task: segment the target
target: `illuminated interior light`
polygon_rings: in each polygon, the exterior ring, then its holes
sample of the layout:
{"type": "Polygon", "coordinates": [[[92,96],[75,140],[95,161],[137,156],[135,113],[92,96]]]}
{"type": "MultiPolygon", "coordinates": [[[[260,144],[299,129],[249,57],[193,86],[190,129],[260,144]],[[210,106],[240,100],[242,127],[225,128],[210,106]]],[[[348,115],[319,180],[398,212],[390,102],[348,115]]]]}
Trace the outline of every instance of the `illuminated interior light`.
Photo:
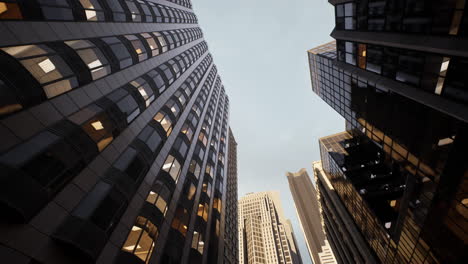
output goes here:
{"type": "Polygon", "coordinates": [[[94,20],[97,16],[97,15],[96,11],[92,10],[85,10],[85,15],[86,13],[87,20],[94,20]]]}
{"type": "Polygon", "coordinates": [[[22,105],[18,104],[9,104],[11,105],[6,105],[2,107],[0,107],[0,115],[2,115],[14,112],[22,109],[23,107],[22,105]]]}
{"type": "Polygon", "coordinates": [[[392,200],[390,203],[391,208],[392,207],[395,207],[396,205],[396,200],[392,200]]]}
{"type": "Polygon", "coordinates": [[[440,72],[443,72],[447,70],[450,62],[450,58],[449,60],[445,61],[441,64],[440,72]]]}
{"type": "Polygon", "coordinates": [[[141,228],[137,226],[133,226],[132,229],[132,231],[137,231],[141,230],[141,228]]]}
{"type": "MultiPolygon", "coordinates": [[[[135,245],[130,245],[132,246],[123,247],[124,250],[130,251],[134,249],[135,245]]],[[[139,245],[135,248],[139,249],[142,247],[139,245]]]]}
{"type": "Polygon", "coordinates": [[[8,11],[8,7],[7,7],[6,3],[0,2],[0,14],[4,13],[8,11]]]}
{"type": "Polygon", "coordinates": [[[170,168],[172,164],[173,163],[167,163],[163,165],[163,170],[166,170],[170,168]]]}
{"type": "Polygon", "coordinates": [[[98,121],[91,123],[91,124],[95,130],[99,131],[100,130],[104,129],[104,128],[101,122],[99,121],[98,121]]]}
{"type": "Polygon", "coordinates": [[[138,53],[136,54],[141,54],[142,52],[143,51],[139,48],[138,47],[135,51],[138,53]]]}
{"type": "Polygon", "coordinates": [[[389,229],[390,228],[392,223],[391,222],[387,222],[386,224],[385,222],[385,228],[389,229]]]}
{"type": "Polygon", "coordinates": [[[453,139],[451,138],[443,138],[445,139],[440,139],[438,142],[438,146],[441,147],[439,146],[444,146],[450,144],[452,144],[453,143],[453,139]]]}
{"type": "Polygon", "coordinates": [[[51,59],[45,59],[45,60],[39,63],[38,64],[45,73],[48,73],[56,69],[54,64],[49,60],[51,59]]]}
{"type": "Polygon", "coordinates": [[[94,72],[100,70],[102,67],[99,66],[102,66],[102,64],[99,59],[94,61],[93,61],[88,64],[88,68],[91,69],[94,69],[91,72],[94,72]],[[99,68],[95,69],[93,68],[97,68],[95,67],[101,67],[99,68]]]}
{"type": "Polygon", "coordinates": [[[139,92],[142,96],[142,97],[146,99],[147,97],[148,99],[148,96],[145,90],[141,87],[137,89],[139,90],[139,92]]]}

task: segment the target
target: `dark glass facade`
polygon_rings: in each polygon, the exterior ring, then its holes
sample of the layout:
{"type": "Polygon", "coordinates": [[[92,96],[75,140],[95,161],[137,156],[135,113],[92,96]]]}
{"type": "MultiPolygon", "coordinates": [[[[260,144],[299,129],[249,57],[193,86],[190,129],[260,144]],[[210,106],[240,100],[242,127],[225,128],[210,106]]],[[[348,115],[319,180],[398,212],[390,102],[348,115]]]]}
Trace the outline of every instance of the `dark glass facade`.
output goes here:
{"type": "Polygon", "coordinates": [[[227,177],[227,192],[225,222],[224,250],[224,264],[239,263],[238,240],[237,230],[238,230],[238,212],[237,167],[237,143],[231,129],[229,129],[229,144],[227,177]]]}
{"type": "Polygon", "coordinates": [[[324,172],[368,245],[381,263],[467,263],[468,205],[467,189],[468,175],[468,161],[464,153],[468,147],[468,106],[465,101],[467,82],[465,73],[468,69],[464,61],[468,56],[462,44],[465,40],[465,1],[329,1],[335,6],[336,26],[331,36],[337,41],[308,52],[309,57],[313,91],[345,118],[347,132],[320,139],[321,154],[324,172]]]}
{"type": "Polygon", "coordinates": [[[236,178],[228,182],[229,152],[229,100],[188,0],[167,1],[97,0],[33,1],[0,1],[0,135],[0,190],[0,258],[7,263],[223,263],[225,237],[237,237],[237,228],[225,228],[233,224],[226,213],[226,199],[237,199],[237,193],[236,178]]]}

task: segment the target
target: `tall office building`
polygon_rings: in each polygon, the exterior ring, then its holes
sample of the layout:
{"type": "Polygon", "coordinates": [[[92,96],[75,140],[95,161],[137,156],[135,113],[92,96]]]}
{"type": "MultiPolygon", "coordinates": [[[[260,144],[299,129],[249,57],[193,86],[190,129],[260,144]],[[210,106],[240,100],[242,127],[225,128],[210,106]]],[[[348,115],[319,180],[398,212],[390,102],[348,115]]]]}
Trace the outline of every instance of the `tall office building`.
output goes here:
{"type": "Polygon", "coordinates": [[[213,263],[222,262],[225,236],[236,236],[235,229],[223,229],[233,224],[226,221],[226,199],[235,188],[227,188],[229,129],[228,123],[229,101],[188,0],[117,0],[17,1],[0,1],[0,92],[0,169],[0,260],[5,263],[213,263]]]}
{"type": "Polygon", "coordinates": [[[468,186],[468,164],[465,151],[468,147],[468,112],[467,73],[468,67],[466,37],[468,20],[464,13],[466,8],[465,1],[329,1],[335,6],[336,26],[331,35],[336,39],[336,49],[332,43],[309,51],[309,56],[313,90],[346,119],[346,133],[320,140],[323,171],[375,255],[382,263],[463,263],[468,261],[466,246],[468,239],[468,200],[466,195],[468,186]]]}
{"type": "Polygon", "coordinates": [[[237,143],[231,129],[229,129],[229,139],[227,169],[227,189],[225,221],[226,225],[224,229],[222,229],[226,234],[224,237],[224,264],[239,263],[238,240],[238,202],[237,179],[237,143]]]}
{"type": "Polygon", "coordinates": [[[298,217],[305,238],[309,253],[315,264],[326,263],[336,263],[331,250],[325,236],[320,206],[315,188],[305,169],[301,169],[296,173],[287,172],[286,174],[298,217]]]}
{"type": "Polygon", "coordinates": [[[341,264],[348,263],[378,263],[378,260],[354,221],[334,187],[331,183],[322,167],[321,162],[313,162],[314,176],[317,188],[318,195],[323,217],[327,240],[333,252],[337,262],[341,264]]]}
{"type": "Polygon", "coordinates": [[[292,227],[285,217],[282,209],[278,192],[270,191],[266,192],[250,193],[239,199],[239,263],[244,264],[266,263],[271,264],[293,264],[302,263],[293,233],[292,227]]]}

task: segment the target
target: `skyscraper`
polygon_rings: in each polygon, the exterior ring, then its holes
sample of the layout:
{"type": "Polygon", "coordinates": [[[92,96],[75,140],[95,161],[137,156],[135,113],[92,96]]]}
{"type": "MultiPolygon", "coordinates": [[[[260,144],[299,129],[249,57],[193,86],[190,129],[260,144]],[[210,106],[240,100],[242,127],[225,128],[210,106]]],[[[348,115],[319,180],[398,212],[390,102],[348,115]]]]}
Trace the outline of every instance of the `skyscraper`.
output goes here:
{"type": "Polygon", "coordinates": [[[267,192],[250,193],[240,199],[238,208],[239,210],[239,263],[252,264],[259,263],[280,264],[278,263],[291,264],[302,263],[293,233],[292,227],[284,215],[281,205],[278,192],[269,191],[267,192]]]}
{"type": "Polygon", "coordinates": [[[336,39],[336,49],[331,42],[325,49],[314,49],[308,52],[310,64],[313,90],[347,120],[345,133],[335,137],[324,138],[320,143],[323,170],[360,231],[379,260],[384,263],[462,263],[468,261],[466,250],[468,228],[467,199],[468,163],[464,153],[468,146],[468,128],[467,81],[465,73],[468,69],[465,39],[468,20],[463,16],[466,6],[464,1],[329,1],[335,6],[336,26],[331,35],[336,39]]]}
{"type": "MultiPolygon", "coordinates": [[[[226,198],[235,199],[234,188],[227,188],[229,141],[229,101],[188,0],[125,0],[85,0],[51,1],[32,0],[28,1],[0,1],[0,90],[0,141],[0,218],[0,260],[6,263],[215,263],[224,259],[224,237],[235,237],[238,231],[226,222],[226,198]]],[[[236,184],[234,173],[230,175],[230,184],[236,184]]]]}
{"type": "Polygon", "coordinates": [[[330,249],[324,232],[320,206],[315,188],[305,169],[301,169],[296,173],[287,172],[286,174],[294,201],[294,203],[300,224],[304,234],[309,253],[315,264],[326,263],[336,263],[334,259],[332,250],[330,249]]]}
{"type": "Polygon", "coordinates": [[[238,240],[238,203],[237,180],[237,143],[231,129],[229,129],[229,136],[227,177],[227,189],[225,221],[225,228],[221,228],[225,231],[224,240],[224,264],[239,263],[238,240]]]}
{"type": "Polygon", "coordinates": [[[324,221],[324,227],[329,244],[332,249],[337,262],[340,263],[378,263],[378,260],[354,221],[334,187],[323,170],[321,162],[314,162],[313,165],[314,174],[324,221]]]}

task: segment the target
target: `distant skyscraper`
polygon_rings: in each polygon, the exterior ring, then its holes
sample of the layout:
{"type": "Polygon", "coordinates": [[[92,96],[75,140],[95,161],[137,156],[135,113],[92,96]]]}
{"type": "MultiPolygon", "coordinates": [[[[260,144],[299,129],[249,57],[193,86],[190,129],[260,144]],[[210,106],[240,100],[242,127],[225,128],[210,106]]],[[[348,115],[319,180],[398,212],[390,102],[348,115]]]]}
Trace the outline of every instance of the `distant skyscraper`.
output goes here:
{"type": "Polygon", "coordinates": [[[468,51],[466,43],[468,20],[465,12],[468,5],[463,1],[388,0],[384,1],[329,1],[334,5],[336,26],[331,35],[336,39],[336,52],[331,44],[324,50],[314,49],[309,52],[313,90],[347,120],[346,133],[325,138],[320,141],[321,155],[324,172],[370,247],[382,263],[468,263],[467,243],[468,239],[467,187],[468,183],[468,161],[465,153],[468,147],[468,51]]]}
{"type": "Polygon", "coordinates": [[[238,207],[237,174],[237,143],[231,129],[229,129],[228,158],[227,178],[226,205],[225,224],[224,233],[224,264],[236,264],[239,262],[238,255],[239,257],[238,245],[238,207]]]}
{"type": "Polygon", "coordinates": [[[278,192],[270,191],[266,192],[250,193],[243,197],[239,201],[239,262],[242,264],[255,264],[259,263],[278,264],[295,264],[302,263],[290,223],[285,219],[278,192]]]}
{"type": "Polygon", "coordinates": [[[189,0],[69,0],[63,1],[33,0],[21,1],[0,1],[0,263],[100,263],[104,264],[167,263],[223,263],[225,237],[236,237],[235,211],[231,211],[236,198],[236,187],[227,188],[227,183],[236,185],[235,173],[228,176],[228,155],[229,135],[229,101],[189,0]]]}
{"type": "Polygon", "coordinates": [[[315,264],[326,263],[336,263],[334,259],[332,250],[330,248],[325,236],[319,202],[315,188],[305,169],[302,169],[296,173],[287,172],[287,176],[291,192],[293,197],[296,210],[306,241],[310,256],[313,258],[315,264]]]}

